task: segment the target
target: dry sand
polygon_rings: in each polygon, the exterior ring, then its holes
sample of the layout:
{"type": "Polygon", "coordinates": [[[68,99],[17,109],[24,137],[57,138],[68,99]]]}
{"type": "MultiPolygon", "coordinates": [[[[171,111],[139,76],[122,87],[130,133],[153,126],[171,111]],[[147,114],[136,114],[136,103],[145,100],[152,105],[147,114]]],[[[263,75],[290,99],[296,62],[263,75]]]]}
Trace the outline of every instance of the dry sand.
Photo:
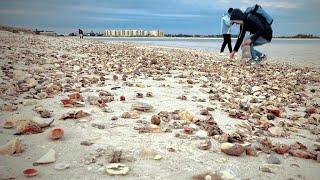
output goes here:
{"type": "MultiPolygon", "coordinates": [[[[46,109],[53,112],[53,116],[45,121],[55,120],[52,126],[63,128],[65,133],[61,140],[49,140],[48,133],[51,128],[44,129],[43,133],[19,136],[26,149],[20,154],[0,156],[0,178],[9,177],[24,179],[23,170],[32,166],[33,162],[51,149],[56,151],[56,162],[44,165],[34,166],[39,170],[39,174],[31,179],[191,179],[193,175],[214,171],[230,170],[234,175],[233,179],[320,179],[320,164],[315,160],[305,159],[284,155],[276,155],[282,163],[278,165],[269,165],[272,173],[262,172],[259,168],[266,164],[267,153],[259,152],[257,158],[243,154],[239,157],[226,155],[220,151],[220,143],[215,139],[219,137],[208,137],[212,143],[212,148],[208,150],[200,150],[197,145],[204,140],[197,139],[194,134],[188,135],[181,129],[176,129],[171,126],[174,120],[160,123],[161,128],[167,127],[173,132],[153,133],[141,133],[133,128],[140,122],[150,123],[151,116],[163,111],[185,110],[194,115],[194,119],[201,119],[200,110],[207,107],[215,109],[210,113],[221,129],[226,133],[233,133],[237,131],[236,125],[245,122],[253,126],[252,122],[257,120],[248,114],[250,121],[231,118],[228,113],[234,104],[238,104],[238,100],[252,97],[247,91],[234,89],[238,85],[242,85],[241,78],[248,82],[248,87],[254,86],[254,77],[258,81],[257,86],[262,84],[262,79],[268,75],[272,86],[277,86],[280,90],[271,102],[277,103],[279,97],[283,97],[284,107],[296,101],[294,93],[299,97],[303,91],[305,95],[294,110],[287,110],[282,118],[277,118],[271,123],[279,126],[279,121],[284,121],[290,127],[295,127],[296,131],[289,128],[285,131],[290,134],[285,137],[269,137],[274,142],[279,142],[290,145],[297,141],[301,142],[313,151],[314,145],[319,139],[319,134],[312,134],[309,130],[313,128],[319,130],[319,125],[306,123],[304,127],[291,122],[288,117],[294,113],[304,117],[306,107],[314,106],[319,114],[319,69],[294,67],[288,65],[266,64],[262,65],[247,65],[222,58],[213,53],[183,49],[137,46],[129,44],[107,44],[67,37],[50,37],[12,33],[1,31],[0,36],[1,95],[0,104],[10,103],[17,104],[18,109],[13,111],[1,111],[0,124],[2,125],[7,118],[15,114],[23,115],[26,120],[41,116],[33,110],[37,106],[42,106],[46,109]],[[53,84],[60,84],[63,91],[78,90],[84,98],[85,107],[63,107],[60,101],[72,92],[57,92],[50,97],[25,99],[26,95],[43,91],[53,84]],[[130,167],[129,174],[122,176],[112,176],[101,172],[114,150],[122,150],[122,163],[130,167]],[[90,96],[98,96],[100,89],[113,93],[115,100],[106,104],[113,112],[104,112],[98,106],[89,104],[86,98],[90,96]],[[155,108],[149,112],[140,112],[140,119],[125,119],[120,117],[124,111],[131,111],[131,105],[136,102],[146,102],[155,108]],[[12,88],[30,77],[34,77],[38,82],[42,79],[44,83],[26,91],[10,94],[12,88]],[[62,114],[83,109],[92,115],[78,120],[59,120],[62,114]],[[220,100],[210,100],[208,92],[211,88],[222,93],[220,100]],[[15,71],[20,70],[17,76],[9,77],[3,71],[5,66],[11,66],[15,71]],[[53,167],[58,163],[70,164],[70,168],[58,171],[53,167]],[[277,77],[285,78],[286,74],[289,81],[295,81],[297,85],[278,81],[277,77]],[[96,155],[96,162],[89,164],[84,163],[85,160],[96,155]],[[95,143],[90,146],[79,145],[84,139],[95,143]],[[92,123],[105,125],[104,129],[92,127],[92,123]],[[144,98],[136,98],[136,92],[144,93],[144,98]],[[162,160],[154,160],[153,155],[162,155],[162,160]],[[99,158],[97,152],[102,149],[106,151],[99,158]],[[146,92],[152,92],[155,97],[146,97],[146,92]],[[305,84],[298,78],[305,74],[305,84]],[[176,99],[184,94],[188,100],[176,99]],[[122,80],[122,74],[128,75],[127,81],[122,80]],[[118,101],[121,95],[126,97],[125,101],[118,101]],[[110,120],[114,116],[118,116],[119,120],[110,120]],[[117,86],[121,88],[114,90],[110,89],[117,86]],[[310,89],[315,89],[315,93],[310,93],[310,89]],[[261,77],[254,74],[262,72],[261,77]],[[157,80],[158,76],[166,80],[157,80]],[[38,87],[39,91],[30,91],[38,87]],[[234,76],[239,69],[239,76],[234,76]],[[112,78],[117,74],[118,80],[112,78]],[[247,68],[253,66],[254,71],[247,68]],[[175,137],[178,132],[181,137],[175,137]],[[289,98],[285,98],[286,93],[289,98]]],[[[5,129],[0,127],[0,146],[15,138],[15,129],[5,129]]],[[[245,138],[245,142],[255,143],[259,138],[256,134],[245,138]]],[[[190,122],[179,121],[190,126],[190,122]]],[[[269,135],[261,133],[260,138],[269,135]]]]}

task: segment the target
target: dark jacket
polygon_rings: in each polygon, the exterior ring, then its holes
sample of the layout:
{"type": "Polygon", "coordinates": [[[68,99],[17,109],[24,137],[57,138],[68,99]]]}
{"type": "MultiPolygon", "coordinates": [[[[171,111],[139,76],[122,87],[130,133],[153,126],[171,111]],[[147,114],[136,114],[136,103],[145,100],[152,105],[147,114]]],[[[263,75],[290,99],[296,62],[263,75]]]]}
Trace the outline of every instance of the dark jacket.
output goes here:
{"type": "Polygon", "coordinates": [[[273,32],[271,26],[266,23],[263,22],[258,16],[251,14],[250,14],[246,17],[244,17],[243,21],[244,23],[242,27],[240,27],[240,32],[238,38],[238,39],[234,48],[234,51],[238,51],[241,45],[245,35],[247,31],[254,35],[252,36],[251,37],[252,43],[256,41],[258,37],[262,37],[268,41],[270,42],[272,38],[272,34],[273,32]]]}

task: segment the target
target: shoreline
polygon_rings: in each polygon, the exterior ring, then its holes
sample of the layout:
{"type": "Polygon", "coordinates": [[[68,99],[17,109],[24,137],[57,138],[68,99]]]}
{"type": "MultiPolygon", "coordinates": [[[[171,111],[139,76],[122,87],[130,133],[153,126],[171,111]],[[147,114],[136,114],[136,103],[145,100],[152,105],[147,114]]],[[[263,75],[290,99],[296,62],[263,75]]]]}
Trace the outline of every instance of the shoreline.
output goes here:
{"type": "Polygon", "coordinates": [[[32,179],[100,179],[104,178],[139,179],[190,179],[194,176],[208,172],[231,179],[284,179],[295,178],[316,179],[319,175],[319,163],[320,155],[317,149],[320,141],[320,72],[318,67],[302,67],[293,65],[265,62],[260,65],[246,64],[238,60],[231,60],[216,53],[193,49],[138,45],[131,43],[106,43],[87,39],[51,37],[44,36],[12,33],[0,31],[0,82],[0,136],[0,147],[18,137],[21,141],[24,151],[0,156],[0,178],[24,179],[23,170],[28,167],[38,168],[39,174],[32,179]],[[24,120],[38,124],[54,120],[53,124],[37,133],[14,135],[18,130],[17,123],[24,120]],[[119,162],[130,169],[121,176],[112,176],[105,171],[113,161],[119,162]],[[31,165],[51,149],[56,152],[55,161],[37,166],[31,165]],[[231,156],[221,149],[226,142],[243,150],[240,154],[231,156]],[[49,132],[55,127],[63,128],[64,134],[62,138],[57,140],[50,139],[49,132]],[[281,162],[269,163],[270,155],[281,162]],[[57,169],[57,164],[68,165],[66,169],[57,169]],[[12,127],[4,126],[7,121],[14,121],[12,127]],[[285,151],[282,155],[276,149],[285,151]],[[279,147],[288,147],[286,151],[279,147]],[[78,111],[78,115],[71,114],[78,111]]]}
{"type": "MultiPolygon", "coordinates": [[[[138,38],[145,39],[188,39],[186,40],[193,39],[198,39],[211,40],[209,39],[218,40],[223,40],[223,37],[219,38],[219,37],[210,38],[204,37],[126,37],[124,36],[120,37],[102,36],[85,36],[83,37],[97,39],[102,38],[106,38],[115,39],[119,38],[120,39],[131,39],[129,38],[136,39],[140,39],[138,38]]],[[[320,38],[280,38],[274,37],[273,40],[313,40],[317,41],[320,40],[320,38]]],[[[235,40],[238,38],[232,38],[231,39],[235,40]]],[[[71,36],[64,36],[67,37],[73,37],[71,36]]]]}

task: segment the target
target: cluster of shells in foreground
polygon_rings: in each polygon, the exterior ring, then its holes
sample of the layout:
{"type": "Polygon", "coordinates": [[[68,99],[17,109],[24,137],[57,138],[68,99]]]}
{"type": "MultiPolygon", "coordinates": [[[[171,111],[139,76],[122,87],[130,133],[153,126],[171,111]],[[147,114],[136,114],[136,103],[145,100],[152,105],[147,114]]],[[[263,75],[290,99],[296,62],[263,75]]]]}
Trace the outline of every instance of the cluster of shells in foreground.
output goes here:
{"type": "MultiPolygon", "coordinates": [[[[198,130],[207,131],[206,137],[212,137],[222,143],[230,143],[221,145],[222,152],[231,155],[239,155],[244,152],[248,155],[257,155],[256,151],[268,153],[275,152],[319,161],[319,145],[320,101],[319,94],[320,73],[319,68],[299,67],[286,64],[273,64],[249,65],[240,61],[220,60],[213,53],[179,49],[135,46],[130,44],[108,44],[64,38],[44,38],[32,35],[21,35],[2,32],[0,51],[1,65],[1,76],[0,93],[2,101],[1,108],[3,112],[13,112],[18,111],[24,102],[31,99],[46,99],[54,97],[63,93],[67,98],[61,100],[62,106],[75,107],[82,107],[87,104],[96,105],[106,112],[111,111],[108,107],[108,103],[112,101],[126,101],[126,97],[117,96],[107,91],[100,91],[98,97],[89,99],[83,97],[81,90],[90,87],[106,87],[106,81],[111,80],[125,86],[134,86],[143,88],[144,85],[135,83],[136,79],[143,78],[166,82],[167,78],[172,78],[190,88],[199,85],[199,94],[205,94],[207,98],[196,100],[200,102],[213,102],[230,117],[237,121],[242,121],[235,132],[227,133],[222,131],[212,114],[215,109],[202,107],[199,112],[187,112],[178,108],[170,112],[159,109],[153,109],[152,105],[137,102],[132,105],[133,111],[124,113],[122,118],[138,118],[145,113],[154,113],[148,127],[136,128],[142,132],[171,132],[175,127],[173,122],[183,120],[182,125],[177,128],[183,129],[184,135],[193,136],[198,130]],[[269,138],[274,136],[281,137],[287,137],[301,129],[305,129],[313,135],[314,147],[308,147],[299,142],[292,144],[273,144],[269,138]],[[161,128],[167,123],[167,128],[161,128]]],[[[77,119],[91,115],[86,112],[71,112],[67,114],[61,114],[61,119],[77,119]]],[[[136,98],[157,98],[152,91],[146,95],[138,94],[136,98]]],[[[200,143],[200,149],[206,149],[212,144],[207,141],[200,143]]],[[[175,101],[188,101],[190,97],[179,95],[175,101]]],[[[39,112],[44,116],[49,116],[48,112],[44,110],[39,112]]]]}

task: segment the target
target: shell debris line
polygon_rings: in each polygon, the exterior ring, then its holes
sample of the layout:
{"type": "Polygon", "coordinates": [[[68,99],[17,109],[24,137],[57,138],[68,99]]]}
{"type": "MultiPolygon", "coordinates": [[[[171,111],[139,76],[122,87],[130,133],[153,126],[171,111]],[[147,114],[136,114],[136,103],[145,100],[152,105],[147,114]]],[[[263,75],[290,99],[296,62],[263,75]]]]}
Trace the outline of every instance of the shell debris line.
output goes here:
{"type": "Polygon", "coordinates": [[[40,179],[94,179],[113,178],[146,179],[261,179],[318,179],[320,163],[320,69],[316,67],[304,67],[266,62],[252,65],[239,60],[222,59],[217,53],[199,50],[153,46],[130,43],[113,43],[67,37],[50,37],[38,35],[0,31],[0,125],[0,178],[20,178],[24,176],[34,176],[40,179]],[[27,169],[37,164],[37,169],[27,169]]]}

